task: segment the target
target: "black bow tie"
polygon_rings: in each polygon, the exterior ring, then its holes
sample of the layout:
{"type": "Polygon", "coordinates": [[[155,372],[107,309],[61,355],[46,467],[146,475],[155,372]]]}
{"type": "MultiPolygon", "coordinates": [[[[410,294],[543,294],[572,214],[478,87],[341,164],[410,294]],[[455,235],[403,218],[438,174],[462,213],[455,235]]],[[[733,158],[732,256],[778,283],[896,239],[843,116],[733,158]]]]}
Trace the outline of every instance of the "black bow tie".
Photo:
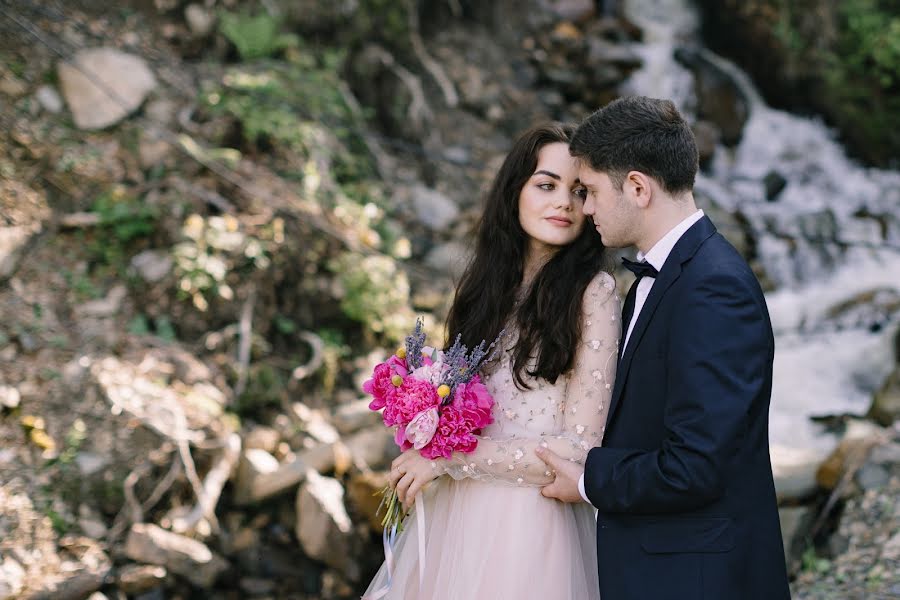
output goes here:
{"type": "Polygon", "coordinates": [[[622,262],[625,268],[632,272],[635,276],[638,282],[642,277],[649,277],[656,278],[659,273],[655,267],[646,261],[637,262],[622,258],[622,262]]]}

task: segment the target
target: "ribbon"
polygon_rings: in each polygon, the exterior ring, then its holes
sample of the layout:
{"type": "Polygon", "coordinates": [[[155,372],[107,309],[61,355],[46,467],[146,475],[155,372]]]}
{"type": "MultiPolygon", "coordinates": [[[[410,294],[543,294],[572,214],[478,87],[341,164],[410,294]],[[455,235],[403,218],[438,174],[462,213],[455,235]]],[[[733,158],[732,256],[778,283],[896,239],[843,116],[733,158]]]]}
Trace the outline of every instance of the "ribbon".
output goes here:
{"type": "MultiPolygon", "coordinates": [[[[383,531],[383,545],[385,556],[385,563],[387,571],[387,581],[384,586],[361,598],[361,600],[379,600],[385,597],[391,588],[392,584],[394,565],[394,550],[397,534],[397,526],[395,525],[383,531]]],[[[424,499],[420,491],[414,500],[417,523],[419,566],[419,595],[421,598],[425,572],[425,512],[424,499]]]]}
{"type": "Polygon", "coordinates": [[[385,597],[390,590],[392,583],[394,564],[394,554],[393,550],[395,545],[397,534],[397,524],[388,529],[383,530],[383,545],[385,556],[385,561],[387,572],[387,583],[382,587],[367,595],[363,596],[361,600],[379,600],[385,597]]]}

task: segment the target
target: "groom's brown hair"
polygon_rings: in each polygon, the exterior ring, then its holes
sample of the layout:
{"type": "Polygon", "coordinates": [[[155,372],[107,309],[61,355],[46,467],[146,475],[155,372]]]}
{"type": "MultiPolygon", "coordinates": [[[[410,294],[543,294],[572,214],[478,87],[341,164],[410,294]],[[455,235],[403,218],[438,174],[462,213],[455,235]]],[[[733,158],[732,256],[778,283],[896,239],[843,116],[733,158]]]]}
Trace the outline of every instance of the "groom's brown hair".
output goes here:
{"type": "Polygon", "coordinates": [[[570,153],[594,170],[608,175],[617,189],[621,189],[626,175],[631,170],[639,171],[656,179],[671,195],[692,190],[698,168],[699,158],[695,139],[690,127],[671,101],[638,96],[628,96],[616,100],[590,115],[578,127],[570,144],[570,153]]]}

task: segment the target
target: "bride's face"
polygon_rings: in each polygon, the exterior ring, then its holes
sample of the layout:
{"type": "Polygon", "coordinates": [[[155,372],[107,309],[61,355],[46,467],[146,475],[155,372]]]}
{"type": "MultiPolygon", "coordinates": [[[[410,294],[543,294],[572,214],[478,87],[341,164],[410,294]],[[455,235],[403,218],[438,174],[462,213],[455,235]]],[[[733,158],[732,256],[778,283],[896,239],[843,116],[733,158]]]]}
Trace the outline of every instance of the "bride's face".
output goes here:
{"type": "Polygon", "coordinates": [[[541,254],[554,251],[560,247],[573,242],[581,232],[585,222],[582,206],[585,191],[578,180],[578,170],[575,160],[570,156],[567,143],[553,143],[545,146],[539,151],[536,170],[522,188],[519,197],[519,218],[521,226],[530,238],[531,249],[541,254]]]}

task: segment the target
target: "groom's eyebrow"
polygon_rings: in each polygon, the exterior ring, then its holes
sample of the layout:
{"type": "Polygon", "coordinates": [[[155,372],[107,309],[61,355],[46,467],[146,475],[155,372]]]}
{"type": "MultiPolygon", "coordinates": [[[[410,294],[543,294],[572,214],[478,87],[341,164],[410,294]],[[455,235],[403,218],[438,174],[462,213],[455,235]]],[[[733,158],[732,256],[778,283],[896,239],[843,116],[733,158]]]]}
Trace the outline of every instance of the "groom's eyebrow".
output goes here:
{"type": "Polygon", "coordinates": [[[546,170],[538,170],[532,175],[538,175],[543,174],[557,180],[561,180],[560,176],[556,174],[546,170]]]}

